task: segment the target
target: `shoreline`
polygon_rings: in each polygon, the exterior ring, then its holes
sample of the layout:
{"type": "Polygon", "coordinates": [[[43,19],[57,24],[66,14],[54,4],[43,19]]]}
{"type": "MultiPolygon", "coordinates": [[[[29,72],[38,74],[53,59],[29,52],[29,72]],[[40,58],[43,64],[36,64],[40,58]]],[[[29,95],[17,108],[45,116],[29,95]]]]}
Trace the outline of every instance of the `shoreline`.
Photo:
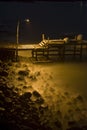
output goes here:
{"type": "Polygon", "coordinates": [[[27,129],[36,130],[34,129],[45,130],[59,130],[57,129],[64,130],[69,130],[69,128],[74,129],[75,126],[78,129],[87,127],[87,101],[86,86],[87,68],[87,64],[74,64],[70,63],[42,64],[33,64],[30,62],[26,62],[25,59],[22,63],[22,61],[16,62],[10,62],[0,63],[1,65],[1,69],[0,74],[2,74],[0,81],[1,81],[0,91],[2,100],[0,108],[0,127],[7,128],[9,127],[14,130],[14,128],[17,130],[21,129],[22,130],[27,129]]]}

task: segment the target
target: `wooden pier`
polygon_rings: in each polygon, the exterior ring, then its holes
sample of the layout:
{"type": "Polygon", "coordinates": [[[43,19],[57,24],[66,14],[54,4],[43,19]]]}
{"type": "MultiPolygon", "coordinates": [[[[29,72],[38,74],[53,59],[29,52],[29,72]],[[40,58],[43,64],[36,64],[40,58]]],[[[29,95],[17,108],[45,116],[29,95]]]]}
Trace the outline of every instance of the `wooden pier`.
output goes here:
{"type": "Polygon", "coordinates": [[[38,44],[31,44],[33,45],[29,44],[30,45],[26,44],[19,45],[21,44],[19,44],[17,48],[16,45],[6,45],[6,46],[4,45],[0,46],[0,59],[9,59],[9,58],[17,60],[19,56],[18,57],[18,53],[16,56],[16,51],[21,51],[25,50],[26,52],[26,50],[31,51],[31,55],[32,59],[37,60],[35,61],[39,61],[40,58],[43,59],[45,58],[47,60],[52,60],[57,59],[57,60],[61,59],[62,60],[67,59],[65,58],[69,56],[74,58],[79,57],[80,61],[82,59],[84,54],[84,49],[85,51],[85,56],[87,56],[87,41],[83,41],[80,43],[75,42],[77,41],[73,41],[69,43],[60,42],[52,43],[47,44],[47,46],[41,46],[38,44]]]}
{"type": "Polygon", "coordinates": [[[38,61],[40,56],[41,57],[48,59],[47,60],[61,59],[62,60],[66,59],[67,56],[68,58],[68,56],[73,58],[76,59],[74,58],[79,57],[80,61],[83,57],[84,51],[85,49],[85,54],[87,57],[87,43],[85,42],[78,43],[74,42],[69,42],[71,43],[49,43],[47,46],[43,47],[37,46],[33,49],[32,50],[32,57],[35,58],[36,61],[38,61]]]}

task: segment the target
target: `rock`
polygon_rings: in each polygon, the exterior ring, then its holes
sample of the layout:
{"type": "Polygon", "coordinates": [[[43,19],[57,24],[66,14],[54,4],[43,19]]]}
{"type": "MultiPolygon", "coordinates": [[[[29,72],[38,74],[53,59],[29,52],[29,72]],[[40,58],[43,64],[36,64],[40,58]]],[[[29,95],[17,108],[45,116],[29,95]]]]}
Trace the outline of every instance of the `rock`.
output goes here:
{"type": "Polygon", "coordinates": [[[22,75],[18,77],[19,82],[20,81],[23,81],[24,80],[24,76],[22,75]]]}
{"type": "Polygon", "coordinates": [[[9,122],[5,120],[5,121],[0,122],[0,130],[18,130],[17,125],[16,127],[16,123],[12,122],[13,121],[9,122]]]}
{"type": "Polygon", "coordinates": [[[32,91],[34,92],[32,94],[36,97],[38,98],[42,96],[36,91],[32,91]]]}
{"type": "Polygon", "coordinates": [[[84,101],[82,96],[80,95],[79,95],[73,99],[74,103],[83,103],[84,101]]]}
{"type": "Polygon", "coordinates": [[[12,66],[12,61],[10,61],[6,64],[8,64],[8,66],[12,66]]]}
{"type": "Polygon", "coordinates": [[[17,73],[20,75],[24,76],[28,76],[29,74],[30,73],[26,70],[21,70],[17,73]]]}
{"type": "Polygon", "coordinates": [[[35,101],[35,102],[41,105],[42,104],[44,103],[44,99],[41,97],[39,98],[35,101]]]}
{"type": "Polygon", "coordinates": [[[23,89],[26,89],[27,87],[28,86],[23,86],[23,89]]]}
{"type": "Polygon", "coordinates": [[[78,127],[72,127],[68,129],[66,130],[84,130],[82,128],[78,127]]]}
{"type": "Polygon", "coordinates": [[[23,64],[23,67],[29,68],[28,67],[26,64],[23,64]]]}
{"type": "Polygon", "coordinates": [[[2,61],[0,59],[0,67],[2,65],[2,61]]]}
{"type": "Polygon", "coordinates": [[[29,76],[30,79],[34,81],[35,80],[37,80],[36,75],[32,74],[29,76]]]}
{"type": "Polygon", "coordinates": [[[41,99],[40,100],[41,96],[37,91],[33,91],[31,98],[31,100],[36,102],[39,103],[39,102],[41,99]]]}
{"type": "Polygon", "coordinates": [[[8,72],[4,70],[0,71],[0,76],[4,76],[7,77],[8,76],[8,72]]]}
{"type": "Polygon", "coordinates": [[[68,123],[69,127],[74,126],[78,125],[77,124],[77,122],[75,121],[69,121],[68,123]]]}
{"type": "Polygon", "coordinates": [[[6,97],[10,97],[13,96],[12,93],[12,89],[8,88],[5,88],[5,90],[3,92],[6,97]]]}
{"type": "Polygon", "coordinates": [[[58,128],[62,128],[62,123],[61,122],[57,120],[55,123],[55,124],[58,128]]]}
{"type": "Polygon", "coordinates": [[[15,66],[16,68],[20,68],[21,64],[20,62],[16,63],[15,66]]]}
{"type": "Polygon", "coordinates": [[[3,102],[5,98],[4,94],[2,92],[0,95],[0,105],[4,103],[3,102]]]}
{"type": "Polygon", "coordinates": [[[7,92],[7,88],[8,89],[6,84],[2,83],[1,85],[0,83],[0,90],[1,90],[3,94],[7,92]]]}
{"type": "Polygon", "coordinates": [[[3,95],[3,91],[1,89],[0,92],[0,96],[3,95]]]}
{"type": "Polygon", "coordinates": [[[7,98],[6,96],[5,101],[8,103],[12,102],[12,99],[8,97],[7,98]]]}
{"type": "Polygon", "coordinates": [[[48,105],[44,103],[44,104],[41,105],[42,108],[47,109],[48,109],[48,105]]]}
{"type": "Polygon", "coordinates": [[[40,74],[39,70],[38,72],[37,70],[34,74],[35,76],[39,76],[40,74]]]}
{"type": "Polygon", "coordinates": [[[32,96],[31,92],[25,92],[21,97],[20,95],[20,99],[23,100],[30,100],[31,95],[32,96]]]}
{"type": "Polygon", "coordinates": [[[80,95],[79,95],[75,98],[78,100],[82,102],[83,102],[83,97],[80,95]]]}
{"type": "Polygon", "coordinates": [[[20,128],[20,130],[33,130],[33,128],[25,125],[21,125],[20,128]]]}
{"type": "Polygon", "coordinates": [[[57,112],[58,113],[56,113],[60,120],[61,118],[62,120],[62,113],[59,109],[57,112]]]}
{"type": "Polygon", "coordinates": [[[87,125],[84,125],[82,128],[82,130],[87,130],[87,125]]]}
{"type": "Polygon", "coordinates": [[[0,112],[3,111],[7,110],[3,107],[0,107],[0,112]]]}
{"type": "Polygon", "coordinates": [[[50,126],[42,125],[40,128],[40,130],[53,130],[50,126]]]}
{"type": "Polygon", "coordinates": [[[48,110],[48,106],[46,107],[42,107],[43,103],[41,106],[40,104],[39,110],[40,114],[44,114],[45,113],[43,112],[48,110]]]}
{"type": "Polygon", "coordinates": [[[28,127],[31,128],[33,128],[28,130],[38,130],[40,124],[36,121],[35,122],[33,118],[31,121],[27,120],[23,121],[24,123],[23,124],[28,127]]]}

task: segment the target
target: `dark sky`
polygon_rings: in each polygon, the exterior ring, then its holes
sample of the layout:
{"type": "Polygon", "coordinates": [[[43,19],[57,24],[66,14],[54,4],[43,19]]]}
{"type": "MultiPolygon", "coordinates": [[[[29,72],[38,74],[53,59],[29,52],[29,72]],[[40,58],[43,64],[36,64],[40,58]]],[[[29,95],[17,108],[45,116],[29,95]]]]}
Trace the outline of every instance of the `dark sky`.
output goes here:
{"type": "MultiPolygon", "coordinates": [[[[11,40],[13,36],[14,42],[16,39],[15,40],[16,31],[17,21],[20,20],[20,41],[27,41],[32,42],[37,41],[37,42],[41,40],[41,35],[43,32],[46,36],[47,39],[47,37],[52,38],[59,38],[64,37],[62,36],[66,34],[70,35],[70,34],[72,35],[80,33],[84,33],[85,36],[87,34],[86,30],[87,16],[87,6],[85,2],[85,4],[80,2],[52,2],[54,1],[47,2],[43,1],[39,2],[40,1],[36,1],[34,2],[0,2],[0,33],[2,37],[4,37],[6,38],[7,33],[5,32],[8,32],[8,37],[10,37],[7,39],[11,40]],[[30,19],[30,23],[29,24],[25,24],[24,20],[25,18],[29,18],[30,19]],[[1,34],[2,33],[3,31],[3,34],[1,34]]],[[[2,39],[3,40],[3,38],[2,39]]]]}

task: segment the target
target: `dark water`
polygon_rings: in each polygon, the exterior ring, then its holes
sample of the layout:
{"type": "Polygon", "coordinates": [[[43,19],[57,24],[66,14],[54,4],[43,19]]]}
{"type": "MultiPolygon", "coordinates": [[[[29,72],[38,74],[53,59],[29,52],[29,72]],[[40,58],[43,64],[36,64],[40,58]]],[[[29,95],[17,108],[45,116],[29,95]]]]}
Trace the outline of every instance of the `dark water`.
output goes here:
{"type": "Polygon", "coordinates": [[[46,36],[46,38],[65,38],[63,37],[68,36],[71,38],[75,37],[75,35],[79,34],[83,34],[84,37],[82,38],[86,39],[87,35],[87,4],[86,0],[85,2],[78,1],[80,2],[52,2],[54,1],[46,2],[44,1],[40,2],[36,2],[36,1],[32,3],[22,2],[0,2],[0,43],[9,43],[7,42],[15,43],[16,41],[17,24],[18,20],[20,20],[19,37],[19,42],[21,43],[25,42],[26,43],[33,43],[41,41],[41,36],[43,32],[46,36]],[[30,19],[30,23],[25,24],[24,20],[25,18],[29,18],[30,19]]]}

